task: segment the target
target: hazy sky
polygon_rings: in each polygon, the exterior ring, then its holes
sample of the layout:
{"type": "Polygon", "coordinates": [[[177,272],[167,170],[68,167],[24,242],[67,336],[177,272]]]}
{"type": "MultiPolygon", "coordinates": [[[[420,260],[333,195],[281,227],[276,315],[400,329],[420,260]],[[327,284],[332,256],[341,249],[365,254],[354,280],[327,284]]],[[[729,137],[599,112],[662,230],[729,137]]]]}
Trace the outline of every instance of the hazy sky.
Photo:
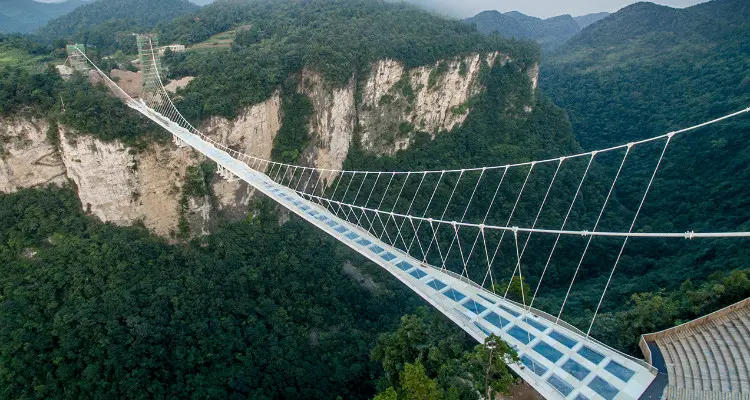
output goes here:
{"type": "MultiPolygon", "coordinates": [[[[564,14],[569,14],[576,16],[605,11],[614,12],[628,5],[637,2],[632,0],[405,0],[408,2],[416,4],[431,10],[449,14],[456,17],[465,17],[472,16],[484,10],[498,10],[503,12],[512,11],[519,11],[525,14],[542,18],[546,18],[564,14]]],[[[708,1],[706,0],[654,0],[655,3],[673,7],[685,7],[708,1]]]]}
{"type": "MultiPolygon", "coordinates": [[[[512,11],[519,11],[528,15],[544,18],[565,14],[576,16],[605,11],[614,12],[636,1],[629,0],[405,0],[408,2],[416,4],[433,11],[444,13],[456,17],[469,17],[486,10],[498,10],[503,12],[512,11]]],[[[656,0],[652,2],[673,7],[684,7],[701,3],[707,0],[656,0]]],[[[36,0],[44,2],[57,2],[62,0],[36,0]]],[[[195,2],[204,3],[211,2],[203,0],[195,2]]]]}

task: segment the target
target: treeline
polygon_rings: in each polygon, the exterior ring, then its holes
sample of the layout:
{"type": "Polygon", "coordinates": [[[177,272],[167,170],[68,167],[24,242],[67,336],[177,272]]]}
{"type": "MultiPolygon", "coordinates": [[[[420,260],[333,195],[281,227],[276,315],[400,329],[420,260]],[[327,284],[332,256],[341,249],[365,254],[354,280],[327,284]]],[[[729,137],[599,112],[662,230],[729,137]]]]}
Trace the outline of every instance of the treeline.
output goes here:
{"type": "Polygon", "coordinates": [[[400,325],[395,331],[382,334],[371,352],[371,358],[381,364],[385,374],[377,381],[381,391],[374,400],[410,400],[414,399],[431,400],[477,400],[486,398],[488,393],[492,399],[499,394],[508,394],[512,386],[520,381],[507,366],[518,362],[517,352],[496,336],[489,336],[483,344],[477,344],[450,321],[435,311],[420,307],[415,314],[402,316],[400,325]],[[487,345],[494,341],[495,347],[491,353],[487,345]]]}
{"type": "Polygon", "coordinates": [[[130,54],[137,53],[133,33],[141,33],[151,29],[160,23],[171,20],[181,15],[195,11],[200,8],[186,0],[99,0],[79,7],[68,14],[51,21],[37,32],[40,37],[49,42],[61,39],[65,39],[86,44],[99,49],[120,49],[130,54]]]}
{"type": "MultiPolygon", "coordinates": [[[[111,95],[106,87],[101,84],[92,84],[90,77],[76,72],[70,80],[64,81],[52,65],[48,64],[42,71],[13,65],[0,67],[0,115],[8,115],[20,113],[29,113],[44,117],[54,123],[60,123],[72,128],[74,132],[93,135],[104,141],[120,140],[129,145],[137,147],[145,146],[149,141],[168,139],[169,135],[160,128],[124,105],[121,100],[111,95]]],[[[28,39],[16,37],[6,38],[5,46],[27,54],[50,54],[50,47],[36,44],[28,39]]],[[[105,64],[106,62],[92,53],[91,57],[99,63],[105,64]]]]}
{"type": "MultiPolygon", "coordinates": [[[[634,4],[582,32],[543,64],[541,86],[557,103],[568,111],[577,138],[585,148],[591,150],[642,139],[687,127],[745,108],[750,104],[747,49],[750,44],[750,21],[745,4],[732,0],[716,0],[684,9],[674,9],[647,3],[634,4]]],[[[750,204],[747,196],[750,171],[747,167],[750,156],[750,118],[745,116],[674,137],[666,151],[664,160],[636,225],[636,230],[682,232],[747,231],[750,227],[750,204]]],[[[678,240],[637,240],[629,243],[604,305],[606,311],[598,337],[609,338],[632,350],[639,334],[702,315],[739,298],[735,296],[720,302],[706,299],[704,308],[694,304],[694,312],[685,311],[685,306],[653,313],[664,323],[646,322],[619,312],[630,306],[627,301],[634,293],[651,292],[637,299],[650,307],[659,301],[671,302],[694,295],[680,284],[688,278],[698,290],[709,290],[703,282],[723,286],[711,276],[747,268],[750,263],[744,239],[705,240],[690,242],[678,240]],[[622,329],[616,328],[618,321],[631,321],[636,330],[622,329]],[[671,293],[668,300],[662,292],[671,293]]],[[[637,153],[627,166],[635,176],[648,177],[655,165],[654,151],[661,152],[663,141],[649,147],[652,156],[646,158],[637,153]]],[[[633,213],[646,187],[643,178],[638,185],[622,186],[612,195],[633,213]]],[[[590,308],[584,291],[601,293],[605,281],[599,279],[583,283],[581,294],[572,297],[573,307],[590,308]]]]}
{"type": "MultiPolygon", "coordinates": [[[[415,309],[416,297],[366,260],[322,237],[296,217],[279,227],[274,205],[262,200],[256,217],[222,227],[219,233],[176,247],[150,235],[143,227],[123,228],[101,223],[85,215],[73,189],[31,189],[0,197],[0,336],[0,399],[79,397],[106,398],[175,397],[284,399],[369,399],[376,394],[376,377],[381,375],[379,362],[370,361],[369,353],[379,334],[393,329],[399,315],[415,309]],[[377,287],[367,289],[343,271],[344,261],[350,261],[361,274],[372,275],[377,287]]],[[[444,322],[440,331],[456,335],[459,329],[444,322]]],[[[467,342],[452,345],[457,355],[467,342]]]]}
{"type": "Polygon", "coordinates": [[[445,20],[406,5],[364,0],[314,0],[302,4],[292,1],[243,1],[220,2],[207,6],[194,15],[188,15],[160,28],[162,42],[199,43],[214,34],[231,29],[239,29],[231,50],[191,51],[172,55],[166,60],[174,76],[199,76],[185,91],[180,106],[186,110],[186,117],[197,121],[212,115],[233,116],[243,107],[265,100],[291,76],[306,67],[321,73],[334,85],[343,85],[353,77],[366,73],[373,61],[386,58],[402,61],[409,67],[433,64],[442,59],[451,59],[464,54],[500,51],[521,62],[530,62],[539,58],[539,51],[536,44],[483,36],[473,28],[459,22],[445,20]]]}

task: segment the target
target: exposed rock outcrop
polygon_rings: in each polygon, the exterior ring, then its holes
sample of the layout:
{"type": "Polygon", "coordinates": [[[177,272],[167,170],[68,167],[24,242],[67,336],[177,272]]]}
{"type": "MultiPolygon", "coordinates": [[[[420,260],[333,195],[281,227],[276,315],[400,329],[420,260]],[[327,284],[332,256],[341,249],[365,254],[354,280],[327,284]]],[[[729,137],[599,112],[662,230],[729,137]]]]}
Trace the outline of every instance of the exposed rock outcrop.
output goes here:
{"type": "MultiPolygon", "coordinates": [[[[61,135],[61,155],[69,178],[76,184],[81,202],[85,209],[102,220],[121,225],[129,225],[139,221],[156,234],[169,235],[176,232],[180,214],[181,187],[184,181],[187,167],[198,163],[198,159],[192,155],[192,150],[157,144],[153,144],[145,151],[137,153],[117,141],[103,142],[91,136],[85,135],[77,135],[62,130],[61,135]]],[[[197,214],[200,220],[208,219],[203,209],[205,201],[194,202],[190,206],[191,214],[196,214],[195,210],[201,210],[197,214]]],[[[206,224],[197,223],[200,227],[206,224]]]]}
{"type": "Polygon", "coordinates": [[[311,101],[314,112],[309,125],[309,130],[314,140],[311,148],[306,153],[307,164],[326,169],[340,170],[347,156],[354,132],[356,115],[355,100],[355,83],[353,77],[344,88],[333,88],[325,80],[321,74],[305,69],[302,73],[298,91],[306,95],[311,101]]]}
{"type": "Polygon", "coordinates": [[[470,111],[469,101],[483,89],[479,78],[481,70],[491,68],[500,56],[505,63],[508,58],[497,53],[491,53],[484,56],[477,54],[452,60],[438,62],[434,65],[416,68],[406,71],[401,63],[391,60],[383,60],[376,63],[363,87],[362,103],[360,107],[359,120],[363,148],[375,154],[389,154],[408,147],[416,131],[428,132],[434,134],[438,131],[448,131],[464,122],[470,111]]]}
{"type": "Polygon", "coordinates": [[[65,174],[65,168],[55,148],[47,139],[49,124],[41,118],[16,116],[14,117],[0,119],[0,192],[9,193],[24,188],[47,184],[61,184],[67,181],[65,174]]]}
{"type": "MultiPolygon", "coordinates": [[[[152,144],[145,150],[136,151],[118,142],[103,142],[90,135],[79,135],[64,127],[58,129],[59,149],[48,140],[49,125],[44,119],[17,116],[0,119],[0,192],[13,192],[23,188],[51,183],[62,184],[70,179],[76,184],[83,207],[104,221],[127,225],[140,221],[154,233],[165,236],[175,235],[185,225],[183,217],[187,217],[191,235],[208,234],[216,211],[222,211],[231,218],[245,218],[254,192],[245,182],[213,179],[210,192],[214,196],[184,197],[182,188],[186,180],[187,169],[203,161],[203,157],[188,148],[181,149],[172,145],[152,144]]],[[[376,155],[390,154],[410,146],[417,131],[435,134],[453,129],[465,121],[471,110],[471,99],[483,90],[482,73],[497,63],[508,63],[509,57],[498,53],[477,54],[411,69],[394,60],[384,60],[374,63],[369,74],[363,77],[354,76],[342,87],[333,86],[320,74],[308,69],[301,72],[297,91],[310,99],[314,110],[308,128],[313,139],[302,155],[302,162],[311,166],[335,170],[341,169],[354,139],[360,137],[362,148],[376,155]]],[[[270,159],[275,140],[283,120],[281,93],[277,92],[266,101],[246,108],[234,119],[213,117],[199,127],[207,135],[240,152],[266,160],[270,159]]],[[[526,69],[535,89],[538,81],[539,67],[535,65],[526,69]]],[[[120,79],[134,78],[127,74],[120,79]]]]}
{"type": "MultiPolygon", "coordinates": [[[[265,160],[270,160],[275,138],[281,126],[281,102],[280,95],[277,91],[271,98],[262,103],[246,108],[234,121],[223,117],[213,117],[201,126],[201,131],[205,134],[235,150],[265,160]]],[[[214,185],[214,190],[220,209],[232,216],[240,216],[246,213],[248,203],[252,195],[252,188],[244,182],[233,182],[217,181],[214,185]]]]}

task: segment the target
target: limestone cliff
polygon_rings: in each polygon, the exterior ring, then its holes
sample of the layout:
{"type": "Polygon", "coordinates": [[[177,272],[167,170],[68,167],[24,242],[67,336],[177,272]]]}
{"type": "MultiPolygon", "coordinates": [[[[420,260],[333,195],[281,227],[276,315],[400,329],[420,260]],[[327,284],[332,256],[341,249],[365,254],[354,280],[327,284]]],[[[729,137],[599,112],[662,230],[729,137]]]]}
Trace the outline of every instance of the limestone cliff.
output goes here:
{"type": "Polygon", "coordinates": [[[19,189],[47,184],[61,184],[67,181],[65,174],[65,168],[54,146],[48,141],[47,136],[49,125],[44,119],[33,117],[24,117],[20,116],[0,118],[0,193],[14,192],[19,189]]]}
{"type": "MultiPolygon", "coordinates": [[[[180,188],[185,179],[186,167],[197,163],[197,158],[193,156],[191,150],[174,148],[165,145],[153,144],[146,150],[138,153],[118,142],[103,142],[91,136],[85,135],[77,135],[65,130],[61,130],[60,152],[69,178],[76,184],[81,202],[84,208],[104,221],[108,221],[120,225],[129,225],[139,220],[150,230],[160,235],[175,234],[180,214],[180,188]]],[[[201,219],[197,224],[198,231],[207,231],[204,226],[206,222],[201,219]]],[[[202,203],[191,206],[192,211],[202,208],[202,203]]]]}
{"type": "MultiPolygon", "coordinates": [[[[244,182],[227,182],[215,176],[210,183],[209,195],[186,197],[184,187],[190,169],[206,160],[193,150],[168,144],[151,143],[145,150],[136,151],[118,142],[103,142],[90,135],[76,133],[63,126],[55,132],[44,119],[19,115],[0,119],[0,192],[13,192],[22,188],[48,184],[62,184],[71,181],[75,184],[84,209],[103,220],[123,225],[141,222],[156,234],[173,237],[184,232],[187,223],[191,235],[207,234],[218,211],[233,219],[245,217],[254,191],[244,182]]],[[[417,131],[435,135],[442,131],[449,131],[464,122],[471,111],[471,99],[482,91],[481,73],[497,63],[507,63],[510,59],[501,53],[477,54],[440,62],[430,66],[408,69],[398,61],[384,60],[374,63],[366,76],[352,76],[344,86],[331,85],[320,73],[306,69],[300,72],[297,91],[310,99],[314,110],[308,128],[313,140],[303,153],[301,162],[307,165],[330,169],[341,169],[354,139],[359,137],[363,149],[377,155],[390,154],[409,147],[417,131]]],[[[263,159],[270,159],[275,139],[283,122],[282,94],[277,92],[266,101],[246,108],[233,120],[214,116],[199,126],[203,132],[235,150],[263,159]]],[[[538,79],[538,65],[526,69],[535,88],[538,79]]]]}
{"type": "MultiPolygon", "coordinates": [[[[265,160],[270,160],[275,138],[281,125],[281,102],[280,95],[277,91],[271,98],[262,103],[254,105],[244,110],[238,117],[233,120],[221,117],[212,117],[199,128],[203,133],[237,151],[265,160]]],[[[247,211],[247,205],[253,192],[251,187],[245,183],[240,181],[235,182],[217,181],[213,187],[220,208],[232,217],[243,217],[247,211]]]]}
{"type": "MultiPolygon", "coordinates": [[[[464,122],[470,111],[469,101],[482,90],[480,79],[480,70],[492,68],[500,54],[491,53],[485,56],[477,54],[452,60],[441,61],[434,65],[416,68],[407,71],[401,63],[391,60],[383,60],[375,64],[364,86],[359,118],[363,148],[376,154],[389,154],[408,147],[416,131],[427,132],[433,135],[439,131],[449,131],[464,122]]],[[[502,62],[507,61],[507,57],[503,57],[502,62]]]]}

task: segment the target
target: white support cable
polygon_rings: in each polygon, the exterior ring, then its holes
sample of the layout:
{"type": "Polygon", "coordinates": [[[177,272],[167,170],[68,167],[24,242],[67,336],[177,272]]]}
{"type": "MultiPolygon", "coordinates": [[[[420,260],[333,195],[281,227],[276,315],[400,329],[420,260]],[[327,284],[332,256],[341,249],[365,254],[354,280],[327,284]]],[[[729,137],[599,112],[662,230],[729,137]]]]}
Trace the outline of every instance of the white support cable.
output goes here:
{"type": "MultiPolygon", "coordinates": [[[[364,205],[364,208],[368,206],[374,192],[375,188],[376,188],[379,181],[382,173],[378,172],[374,183],[371,189],[366,201],[364,205]]],[[[364,228],[361,224],[361,219],[365,216],[365,212],[363,211],[362,210],[362,214],[357,217],[357,225],[363,228],[364,228]]],[[[368,221],[369,223],[369,218],[368,221]]]]}
{"type": "MultiPolygon", "coordinates": [[[[352,177],[343,193],[342,197],[341,202],[345,202],[344,201],[349,192],[349,190],[356,176],[357,172],[353,172],[355,173],[352,173],[352,177]]],[[[343,213],[341,214],[345,214],[345,211],[342,209],[339,210],[343,213]]],[[[336,214],[337,218],[338,216],[338,211],[336,214]]]]}
{"type": "MultiPolygon", "coordinates": [[[[365,172],[365,176],[364,176],[360,185],[357,191],[354,199],[351,204],[356,204],[363,186],[369,175],[369,172],[365,172]]],[[[346,220],[348,221],[350,216],[353,211],[352,209],[348,214],[347,212],[346,220]]]]}
{"type": "MultiPolygon", "coordinates": [[[[443,211],[440,218],[442,220],[445,216],[449,208],[458,186],[463,176],[464,176],[463,170],[459,175],[459,176],[443,211]]],[[[440,254],[441,252],[439,246],[439,242],[437,242],[437,232],[440,228],[441,224],[438,224],[438,228],[436,232],[434,228],[431,222],[431,228],[432,227],[434,232],[433,239],[435,239],[438,250],[440,254]]],[[[427,262],[427,258],[432,246],[433,241],[432,238],[427,248],[427,253],[424,255],[423,262],[427,262]]],[[[445,270],[445,262],[443,259],[443,270],[445,270]]],[[[430,222],[434,220],[430,219],[430,222]]],[[[441,259],[442,261],[442,254],[441,259]]]]}
{"type": "MultiPolygon", "coordinates": [[[[523,280],[521,264],[521,258],[519,253],[518,238],[518,230],[514,226],[513,233],[515,246],[515,250],[517,261],[517,267],[519,274],[519,279],[522,302],[523,308],[526,308],[525,296],[523,284],[523,280]]],[[[530,331],[526,328],[527,334],[527,343],[531,343],[531,335],[530,331]]],[[[523,320],[525,322],[528,324],[528,315],[524,315],[523,320]]],[[[513,276],[511,280],[512,283],[513,276]]],[[[506,293],[507,296],[507,290],[506,293]]]]}
{"type": "MultiPolygon", "coordinates": [[[[469,200],[461,217],[460,222],[464,222],[467,213],[475,196],[477,190],[485,174],[484,168],[481,172],[476,184],[475,185],[471,194],[469,200]]],[[[460,247],[460,240],[459,236],[460,227],[454,229],[455,231],[455,235],[446,253],[446,262],[449,257],[454,244],[457,239],[460,247]]],[[[463,273],[466,273],[466,277],[468,278],[467,263],[466,259],[464,257],[462,249],[459,248],[461,255],[461,259],[463,263],[463,273]]],[[[443,264],[443,269],[445,269],[445,260],[443,264]]]]}
{"type": "MultiPolygon", "coordinates": [[[[562,224],[560,229],[564,230],[566,225],[580,193],[597,153],[591,155],[586,168],[583,174],[562,224]]],[[[544,267],[533,296],[529,306],[529,310],[532,307],[547,271],[560,239],[563,233],[558,233],[554,243],[544,267]]]]}
{"type": "MultiPolygon", "coordinates": [[[[468,257],[467,264],[470,260],[471,256],[479,238],[480,233],[483,238],[486,251],[486,238],[484,234],[484,226],[488,218],[495,203],[501,187],[504,182],[506,175],[507,177],[508,168],[505,168],[491,200],[484,217],[480,225],[480,229],[476,236],[468,257]]],[[[488,257],[488,269],[481,285],[483,288],[489,275],[491,275],[491,272],[489,268],[490,263],[488,257]]]]}
{"type": "MultiPolygon", "coordinates": [[[[624,166],[630,153],[631,147],[627,147],[622,159],[621,163],[609,189],[609,191],[601,208],[593,228],[591,232],[596,232],[602,217],[603,216],[621,173],[624,166]]],[[[593,239],[593,236],[589,236],[572,278],[568,289],[555,322],[558,323],[560,319],[570,294],[588,250],[593,239]]]]}
{"type": "MultiPolygon", "coordinates": [[[[393,180],[395,176],[395,174],[394,173],[390,173],[391,176],[389,180],[382,198],[381,199],[378,205],[377,210],[381,209],[383,203],[391,186],[393,180]]],[[[373,218],[373,222],[368,229],[368,232],[370,232],[374,234],[375,233],[370,231],[375,228],[374,227],[374,216],[373,218]]],[[[380,219],[381,225],[382,223],[382,219],[380,219]]]]}
{"type": "MultiPolygon", "coordinates": [[[[662,150],[661,154],[647,186],[637,210],[630,225],[628,232],[632,232],[639,215],[645,202],[652,185],[662,163],[664,156],[673,136],[674,135],[669,135],[662,150]]],[[[604,298],[609,287],[613,276],[621,258],[629,238],[625,237],[604,289],[599,301],[591,322],[586,334],[587,339],[588,338],[604,298]]]]}
{"type": "MultiPolygon", "coordinates": [[[[511,232],[515,229],[520,233],[527,233],[558,234],[570,236],[576,236],[587,237],[591,236],[598,237],[620,237],[641,238],[682,239],[689,240],[693,239],[716,238],[750,238],[750,232],[714,232],[706,233],[690,231],[688,232],[652,232],[648,233],[644,232],[611,232],[599,231],[593,232],[585,230],[581,231],[550,229],[496,226],[490,225],[484,225],[484,230],[499,231],[506,231],[511,232]]],[[[452,225],[454,221],[435,219],[402,214],[393,212],[393,215],[397,217],[410,218],[415,220],[427,222],[431,220],[435,223],[452,225]]],[[[355,208],[377,214],[390,215],[391,213],[385,211],[353,205],[355,208]]],[[[481,225],[472,223],[462,223],[454,222],[458,226],[480,229],[481,225]]],[[[313,198],[331,202],[335,204],[339,202],[320,197],[298,192],[299,195],[305,195],[313,198]]],[[[350,205],[341,203],[342,207],[350,205]]]]}
{"type": "MultiPolygon", "coordinates": [[[[393,213],[396,209],[403,193],[404,187],[405,189],[406,184],[411,176],[411,174],[407,174],[397,196],[388,218],[387,219],[384,228],[383,232],[386,233],[387,227],[390,221],[393,217],[393,213]]],[[[390,235],[388,235],[389,241],[390,244],[390,235]]],[[[382,235],[378,238],[382,240],[382,235]]],[[[397,223],[394,219],[394,224],[398,224],[397,223]]],[[[394,241],[395,244],[395,238],[394,241]]]]}
{"type": "MultiPolygon", "coordinates": [[[[531,227],[533,230],[536,226],[545,206],[549,195],[559,172],[565,159],[561,158],[559,163],[551,180],[542,202],[531,227]]],[[[529,233],[527,236],[522,249],[520,253],[520,258],[522,260],[530,240],[532,233],[529,233]]],[[[519,267],[517,267],[513,272],[506,293],[507,293],[509,289],[516,272],[519,267]]],[[[519,266],[521,261],[519,259],[519,266]]]]}
{"type": "MultiPolygon", "coordinates": [[[[689,239],[712,238],[750,238],[750,232],[696,232],[690,231],[682,233],[662,232],[643,233],[639,232],[594,232],[545,229],[537,229],[519,228],[519,232],[531,232],[549,234],[618,237],[629,238],[637,237],[644,238],[676,238],[689,239]]],[[[692,126],[660,135],[622,145],[566,156],[569,159],[622,149],[629,146],[634,146],[693,131],[750,112],[750,107],[692,126]]],[[[385,172],[393,175],[410,173],[440,174],[457,173],[464,171],[477,171],[484,168],[488,170],[504,168],[510,168],[555,161],[559,160],[559,157],[550,159],[488,167],[447,170],[415,171],[395,171],[385,172]]],[[[167,101],[178,117],[178,121],[171,121],[218,148],[227,151],[234,151],[204,135],[190,124],[174,105],[170,97],[166,96],[167,101]]],[[[108,87],[115,92],[119,93],[118,97],[134,103],[138,103],[127,94],[91,61],[84,53],[79,50],[82,55],[97,71],[103,78],[108,87]]],[[[158,71],[154,55],[151,56],[154,63],[155,77],[161,90],[166,93],[158,71]]],[[[333,173],[353,171],[313,168],[317,171],[329,171],[333,173]]],[[[251,159],[268,163],[269,161],[251,155],[241,154],[251,159]]],[[[494,226],[485,227],[492,230],[507,230],[503,227],[494,226]]],[[[478,227],[477,224],[462,223],[461,226],[469,226],[478,227]]],[[[407,216],[421,221],[427,219],[411,216],[407,216]]],[[[447,223],[447,221],[439,221],[435,222],[447,223]]],[[[367,210],[377,213],[377,210],[367,210]]],[[[368,171],[372,172],[384,172],[382,171],[368,171]]],[[[289,164],[284,166],[293,166],[289,164]]]]}
{"type": "MultiPolygon", "coordinates": [[[[426,215],[430,207],[444,175],[445,174],[441,174],[438,179],[430,198],[421,216],[423,219],[426,215]]],[[[419,239],[418,233],[420,228],[422,224],[422,220],[420,220],[416,229],[415,234],[411,241],[408,250],[407,248],[407,253],[411,253],[410,252],[415,240],[416,239],[424,256],[424,250],[419,239]]]]}
{"type": "MultiPolygon", "coordinates": [[[[425,179],[427,175],[425,174],[421,174],[422,176],[414,195],[412,199],[406,212],[407,216],[411,212],[412,208],[417,197],[423,185],[425,179]]],[[[404,225],[407,219],[408,218],[404,218],[398,229],[398,234],[395,240],[396,243],[400,237],[402,242],[404,246],[403,250],[406,250],[407,246],[403,236],[401,233],[404,225]]]]}

